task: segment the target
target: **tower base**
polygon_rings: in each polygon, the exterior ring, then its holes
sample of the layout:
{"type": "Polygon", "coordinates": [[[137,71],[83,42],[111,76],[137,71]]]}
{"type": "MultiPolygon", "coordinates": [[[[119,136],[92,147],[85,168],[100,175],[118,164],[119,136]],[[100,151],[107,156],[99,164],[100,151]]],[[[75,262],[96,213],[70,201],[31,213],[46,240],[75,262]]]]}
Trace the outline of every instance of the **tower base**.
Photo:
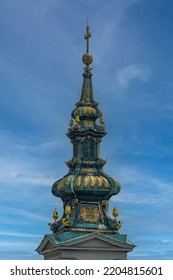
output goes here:
{"type": "Polygon", "coordinates": [[[45,235],[39,246],[36,250],[39,254],[43,255],[45,260],[56,260],[60,259],[65,260],[65,259],[88,260],[126,260],[128,252],[132,251],[135,245],[128,241],[126,235],[118,234],[91,232],[93,233],[74,232],[68,231],[57,234],[53,234],[45,235]]]}

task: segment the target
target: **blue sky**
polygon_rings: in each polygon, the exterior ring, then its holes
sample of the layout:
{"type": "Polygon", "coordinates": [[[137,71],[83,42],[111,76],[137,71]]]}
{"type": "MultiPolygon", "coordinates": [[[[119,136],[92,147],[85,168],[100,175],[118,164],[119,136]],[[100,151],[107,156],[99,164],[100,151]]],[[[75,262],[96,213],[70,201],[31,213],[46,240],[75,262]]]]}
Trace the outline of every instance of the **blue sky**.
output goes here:
{"type": "Polygon", "coordinates": [[[173,171],[173,56],[172,52],[173,46],[172,30],[173,24],[173,2],[168,0],[111,0],[107,1],[97,0],[86,1],[54,0],[0,0],[0,164],[0,211],[1,215],[0,232],[0,259],[41,259],[35,251],[45,233],[50,233],[48,223],[52,221],[52,212],[56,206],[61,217],[62,210],[62,202],[51,194],[51,187],[55,180],[64,176],[68,171],[64,162],[72,158],[72,146],[66,135],[71,112],[79,99],[82,83],[83,64],[81,58],[85,50],[84,34],[88,16],[92,35],[90,50],[93,55],[93,84],[95,99],[99,102],[105,118],[107,134],[101,145],[101,156],[108,160],[104,170],[110,175],[119,180],[122,186],[121,192],[110,201],[110,214],[115,204],[119,210],[119,218],[124,222],[120,233],[127,233],[129,239],[138,246],[129,255],[129,259],[172,259],[173,255],[173,171]]]}

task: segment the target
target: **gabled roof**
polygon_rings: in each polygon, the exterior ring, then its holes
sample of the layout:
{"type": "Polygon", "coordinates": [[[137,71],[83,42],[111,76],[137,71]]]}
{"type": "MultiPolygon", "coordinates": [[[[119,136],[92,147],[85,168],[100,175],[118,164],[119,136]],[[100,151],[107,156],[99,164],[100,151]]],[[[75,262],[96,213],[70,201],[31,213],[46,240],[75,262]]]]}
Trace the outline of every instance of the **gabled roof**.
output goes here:
{"type": "Polygon", "coordinates": [[[130,251],[135,247],[132,243],[128,241],[126,235],[114,234],[105,234],[96,232],[90,233],[86,233],[72,232],[63,232],[62,234],[52,235],[53,234],[47,235],[46,234],[39,246],[36,250],[38,253],[42,253],[42,252],[55,250],[59,248],[64,249],[82,249],[80,248],[87,250],[95,249],[102,250],[104,249],[114,251],[114,250],[123,251],[130,251]]]}

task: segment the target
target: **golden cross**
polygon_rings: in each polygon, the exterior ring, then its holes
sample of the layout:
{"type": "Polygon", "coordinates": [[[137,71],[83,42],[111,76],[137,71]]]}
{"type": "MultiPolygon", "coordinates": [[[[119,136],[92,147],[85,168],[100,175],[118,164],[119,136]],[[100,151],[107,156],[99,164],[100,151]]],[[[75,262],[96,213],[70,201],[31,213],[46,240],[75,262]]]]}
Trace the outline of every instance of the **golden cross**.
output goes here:
{"type": "Polygon", "coordinates": [[[89,39],[91,36],[91,34],[89,30],[89,26],[87,25],[86,29],[86,33],[84,37],[86,40],[86,53],[89,53],[89,39]]]}

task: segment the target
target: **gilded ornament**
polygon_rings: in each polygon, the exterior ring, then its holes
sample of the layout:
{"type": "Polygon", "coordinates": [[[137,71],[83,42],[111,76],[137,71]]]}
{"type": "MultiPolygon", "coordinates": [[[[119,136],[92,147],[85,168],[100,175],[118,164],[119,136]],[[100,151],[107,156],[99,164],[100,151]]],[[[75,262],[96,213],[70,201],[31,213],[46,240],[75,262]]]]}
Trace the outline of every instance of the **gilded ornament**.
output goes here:
{"type": "Polygon", "coordinates": [[[98,208],[94,208],[94,215],[95,219],[97,219],[98,220],[100,216],[100,213],[98,208]]]}
{"type": "Polygon", "coordinates": [[[92,109],[92,113],[95,114],[96,114],[96,111],[93,107],[92,109]]]}
{"type": "Polygon", "coordinates": [[[119,213],[118,214],[118,209],[115,207],[113,210],[112,214],[115,218],[118,217],[119,213]]]}
{"type": "Polygon", "coordinates": [[[73,121],[72,118],[69,122],[69,126],[71,126],[72,128],[73,124],[73,121]]]}
{"type": "Polygon", "coordinates": [[[83,110],[83,114],[87,114],[87,107],[84,107],[83,110]]]}
{"type": "Polygon", "coordinates": [[[85,120],[84,121],[84,125],[87,127],[91,128],[93,125],[93,121],[85,120]]]}
{"type": "Polygon", "coordinates": [[[70,226],[69,221],[65,218],[63,218],[62,221],[62,225],[65,227],[69,227],[70,226]]]}
{"type": "Polygon", "coordinates": [[[66,205],[65,208],[65,213],[68,217],[71,213],[71,209],[70,205],[66,205]]]}
{"type": "Polygon", "coordinates": [[[70,183],[72,176],[73,175],[71,175],[67,177],[65,183],[65,184],[67,187],[70,183]]]}
{"type": "Polygon", "coordinates": [[[94,187],[95,183],[94,181],[94,177],[92,176],[90,176],[90,186],[93,187],[94,187]]]}
{"type": "Polygon", "coordinates": [[[105,122],[103,117],[100,118],[100,123],[103,125],[105,122]]]}
{"type": "Polygon", "coordinates": [[[99,189],[102,185],[102,181],[100,177],[96,176],[97,187],[98,185],[99,189]]]}
{"type": "Polygon", "coordinates": [[[58,212],[55,207],[55,210],[53,212],[53,216],[51,217],[53,217],[55,224],[57,222],[58,216],[58,212]]]}
{"type": "Polygon", "coordinates": [[[95,168],[81,168],[81,172],[91,173],[96,172],[97,172],[97,169],[95,168]]]}
{"type": "Polygon", "coordinates": [[[77,176],[77,178],[75,182],[76,187],[80,187],[81,183],[81,176],[77,176]]]}
{"type": "Polygon", "coordinates": [[[82,56],[82,60],[84,64],[89,65],[92,63],[93,59],[92,55],[88,53],[87,53],[82,56]]]}
{"type": "Polygon", "coordinates": [[[88,186],[88,182],[89,180],[88,176],[85,176],[83,180],[83,187],[87,188],[86,187],[88,186]]]}
{"type": "Polygon", "coordinates": [[[92,108],[90,107],[88,107],[88,113],[91,114],[92,112],[92,108]]]}
{"type": "Polygon", "coordinates": [[[77,123],[81,122],[80,121],[80,119],[78,115],[75,117],[76,124],[77,123]]]}
{"type": "Polygon", "coordinates": [[[103,183],[105,188],[108,188],[109,186],[109,184],[106,178],[102,177],[103,183]]]}
{"type": "Polygon", "coordinates": [[[82,208],[81,206],[80,212],[80,214],[79,212],[81,218],[86,222],[92,222],[90,223],[94,222],[97,223],[100,217],[100,212],[98,208],[99,207],[87,206],[83,206],[82,208]]]}

